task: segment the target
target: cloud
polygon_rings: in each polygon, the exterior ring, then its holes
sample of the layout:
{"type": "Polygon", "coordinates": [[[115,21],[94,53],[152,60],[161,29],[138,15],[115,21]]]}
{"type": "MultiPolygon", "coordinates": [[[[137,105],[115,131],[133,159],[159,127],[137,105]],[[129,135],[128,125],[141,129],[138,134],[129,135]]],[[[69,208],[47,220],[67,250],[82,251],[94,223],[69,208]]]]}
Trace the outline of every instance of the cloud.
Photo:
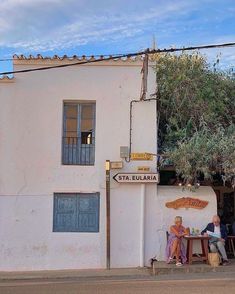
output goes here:
{"type": "MultiPolygon", "coordinates": [[[[218,67],[219,69],[230,68],[235,68],[235,46],[231,46],[233,47],[219,48],[211,50],[204,50],[204,55],[205,53],[209,61],[212,65],[216,60],[218,57],[220,61],[218,67]]],[[[221,36],[217,37],[214,39],[214,43],[222,44],[229,43],[232,41],[235,42],[235,32],[234,34],[225,36],[221,36]]]]}
{"type": "MultiPolygon", "coordinates": [[[[148,0],[142,1],[132,0],[80,0],[0,0],[0,52],[5,52],[30,54],[41,53],[51,54],[71,51],[75,52],[80,48],[93,48],[97,46],[102,54],[107,48],[111,48],[109,53],[120,53],[141,50],[151,45],[151,40],[154,34],[160,47],[197,45],[198,44],[219,43],[226,39],[228,41],[235,40],[235,36],[233,31],[235,6],[233,0],[217,1],[216,6],[214,0],[176,0],[148,0]]],[[[211,61],[215,60],[217,52],[222,52],[221,64],[234,64],[234,51],[227,49],[223,50],[205,51],[211,61]]]]}
{"type": "Polygon", "coordinates": [[[185,0],[173,1],[159,1],[149,0],[144,3],[132,0],[126,3],[124,0],[114,1],[102,0],[98,1],[72,0],[1,0],[0,5],[0,46],[4,47],[13,48],[18,51],[28,52],[39,51],[52,51],[59,48],[64,49],[96,42],[115,42],[129,38],[137,37],[146,31],[150,31],[153,26],[160,27],[160,23],[167,19],[170,23],[171,17],[183,15],[187,11],[192,9],[194,1],[190,2],[185,0]]]}

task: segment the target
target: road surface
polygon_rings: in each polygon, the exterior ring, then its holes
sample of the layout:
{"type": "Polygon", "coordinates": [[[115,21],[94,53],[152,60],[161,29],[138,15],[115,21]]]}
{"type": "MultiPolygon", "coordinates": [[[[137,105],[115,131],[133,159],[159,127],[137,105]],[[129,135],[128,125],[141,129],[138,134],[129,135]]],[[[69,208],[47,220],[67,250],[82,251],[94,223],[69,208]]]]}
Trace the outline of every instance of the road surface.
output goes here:
{"type": "Polygon", "coordinates": [[[81,281],[71,280],[62,280],[18,281],[6,281],[0,283],[0,294],[75,294],[85,294],[89,293],[100,294],[136,294],[140,293],[149,294],[155,293],[166,294],[170,293],[175,294],[196,294],[200,293],[207,294],[222,294],[224,293],[229,294],[235,293],[235,276],[226,276],[228,277],[206,279],[170,280],[157,280],[157,278],[152,279],[140,280],[128,279],[130,280],[85,280],[81,281]]]}

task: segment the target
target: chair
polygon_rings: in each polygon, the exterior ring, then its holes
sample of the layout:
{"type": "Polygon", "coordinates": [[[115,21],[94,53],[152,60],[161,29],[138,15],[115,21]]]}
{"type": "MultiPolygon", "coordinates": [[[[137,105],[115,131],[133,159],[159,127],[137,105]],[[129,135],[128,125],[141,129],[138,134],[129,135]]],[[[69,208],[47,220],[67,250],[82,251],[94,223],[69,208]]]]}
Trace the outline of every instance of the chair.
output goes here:
{"type": "Polygon", "coordinates": [[[166,231],[166,237],[167,243],[169,238],[169,233],[170,232],[166,231]]]}
{"type": "MultiPolygon", "coordinates": [[[[166,238],[168,244],[169,235],[170,235],[168,231],[166,231],[166,238]]],[[[175,260],[176,259],[175,255],[173,259],[175,260]]],[[[181,259],[181,256],[178,257],[181,259]]]]}
{"type": "Polygon", "coordinates": [[[230,234],[227,238],[228,243],[228,247],[229,251],[228,253],[232,253],[235,258],[235,249],[234,244],[235,236],[231,235],[230,234]]]}

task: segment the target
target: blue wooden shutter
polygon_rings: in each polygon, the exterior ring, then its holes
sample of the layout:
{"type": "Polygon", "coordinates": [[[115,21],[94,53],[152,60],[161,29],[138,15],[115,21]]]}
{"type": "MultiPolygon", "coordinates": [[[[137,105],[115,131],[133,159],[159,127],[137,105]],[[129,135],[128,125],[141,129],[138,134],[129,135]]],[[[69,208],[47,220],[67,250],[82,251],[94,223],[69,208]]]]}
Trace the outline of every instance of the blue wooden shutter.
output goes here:
{"type": "Polygon", "coordinates": [[[99,232],[99,220],[100,198],[99,193],[85,194],[60,194],[55,193],[54,200],[54,207],[53,230],[55,232],[99,232]]]}
{"type": "Polygon", "coordinates": [[[56,232],[73,232],[77,231],[77,197],[74,197],[74,195],[66,194],[55,194],[54,199],[54,214],[53,231],[56,232]]]}
{"type": "Polygon", "coordinates": [[[78,231],[81,232],[99,232],[99,204],[100,200],[99,193],[89,194],[79,194],[78,201],[78,231]]]}

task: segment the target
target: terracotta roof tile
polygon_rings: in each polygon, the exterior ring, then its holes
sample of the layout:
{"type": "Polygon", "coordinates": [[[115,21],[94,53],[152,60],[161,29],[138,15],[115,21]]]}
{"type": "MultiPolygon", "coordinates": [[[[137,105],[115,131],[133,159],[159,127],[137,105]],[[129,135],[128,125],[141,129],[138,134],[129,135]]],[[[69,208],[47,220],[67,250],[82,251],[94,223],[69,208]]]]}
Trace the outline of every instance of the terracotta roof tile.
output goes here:
{"type": "MultiPolygon", "coordinates": [[[[87,61],[101,59],[105,59],[104,55],[96,56],[93,55],[91,56],[82,55],[82,56],[73,55],[72,57],[65,55],[61,57],[57,55],[55,55],[52,57],[46,57],[48,56],[43,57],[41,54],[37,54],[36,56],[31,55],[27,56],[23,55],[16,55],[17,54],[13,55],[13,57],[14,60],[32,60],[30,61],[42,60],[49,61],[47,60],[53,61],[51,60],[64,61],[66,60],[71,61],[87,61]]],[[[143,59],[143,57],[141,56],[138,56],[134,57],[123,57],[125,58],[116,57],[112,60],[116,61],[118,60],[125,61],[139,61],[143,59]]],[[[113,56],[111,55],[107,57],[110,58],[113,56]]]]}
{"type": "Polygon", "coordinates": [[[14,81],[14,77],[10,77],[6,75],[2,75],[4,76],[0,76],[0,82],[13,82],[14,81]]]}

